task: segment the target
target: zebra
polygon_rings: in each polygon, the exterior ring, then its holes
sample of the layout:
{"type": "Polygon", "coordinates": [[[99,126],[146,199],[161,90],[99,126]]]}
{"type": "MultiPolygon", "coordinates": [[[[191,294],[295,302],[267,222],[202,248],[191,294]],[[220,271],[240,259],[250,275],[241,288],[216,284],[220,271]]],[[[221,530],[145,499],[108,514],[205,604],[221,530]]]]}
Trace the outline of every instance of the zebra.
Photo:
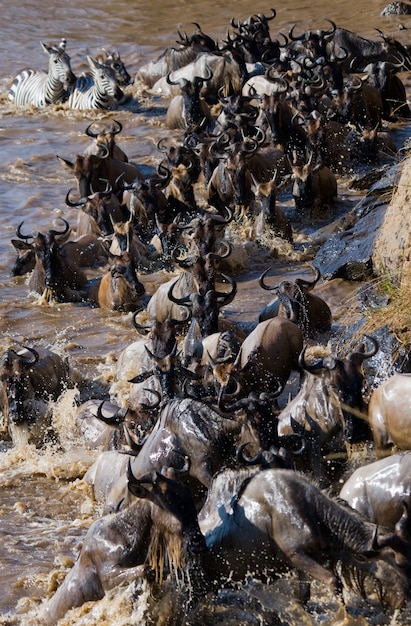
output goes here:
{"type": "Polygon", "coordinates": [[[125,87],[129,85],[133,82],[131,77],[126,68],[125,65],[120,56],[120,53],[115,49],[111,51],[105,48],[101,48],[105,56],[99,55],[95,58],[100,62],[111,67],[115,72],[116,79],[120,87],[125,87]]]}
{"type": "Polygon", "coordinates": [[[44,107],[48,105],[63,102],[67,97],[69,87],[76,82],[76,77],[71,70],[70,59],[65,51],[66,41],[63,37],[58,47],[41,43],[42,48],[49,56],[49,64],[48,73],[42,70],[25,69],[17,75],[10,88],[8,98],[18,106],[33,105],[39,107],[44,107]]]}
{"type": "Polygon", "coordinates": [[[87,58],[91,71],[91,75],[83,75],[78,78],[70,93],[68,100],[68,106],[74,109],[80,110],[97,109],[117,109],[117,103],[124,95],[117,82],[114,71],[110,66],[101,63],[89,56],[87,58]]]}

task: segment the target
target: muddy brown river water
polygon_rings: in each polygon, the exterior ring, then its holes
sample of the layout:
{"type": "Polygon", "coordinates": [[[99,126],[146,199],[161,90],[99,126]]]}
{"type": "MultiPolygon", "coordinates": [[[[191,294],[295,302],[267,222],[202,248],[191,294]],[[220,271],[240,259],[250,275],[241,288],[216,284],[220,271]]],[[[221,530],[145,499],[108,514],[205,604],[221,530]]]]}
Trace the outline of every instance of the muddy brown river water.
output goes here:
{"type": "MultiPolygon", "coordinates": [[[[110,1],[49,0],[20,2],[1,1],[0,36],[0,286],[0,348],[22,344],[42,344],[65,352],[81,376],[106,386],[112,375],[112,367],[121,350],[137,338],[129,314],[113,313],[74,304],[42,304],[28,289],[26,277],[12,278],[9,271],[16,255],[10,242],[23,219],[28,232],[51,227],[56,216],[63,216],[71,223],[75,223],[76,211],[65,206],[65,195],[74,182],[57,161],[56,154],[69,159],[84,150],[89,141],[83,132],[91,120],[114,117],[124,125],[119,142],[130,158],[148,171],[161,160],[155,144],[170,132],[164,127],[165,102],[135,88],[136,103],[114,113],[74,112],[62,106],[39,110],[29,107],[17,110],[6,98],[13,77],[24,67],[45,68],[48,64],[39,42],[56,43],[64,36],[75,74],[86,70],[86,54],[97,55],[102,47],[118,49],[131,75],[175,42],[178,31],[191,33],[195,21],[216,40],[224,38],[232,17],[242,20],[255,13],[269,14],[272,5],[278,14],[270,24],[271,33],[286,32],[297,21],[303,29],[325,27],[325,17],[360,34],[377,38],[376,27],[410,44],[411,18],[379,16],[385,1],[291,1],[277,6],[260,1],[233,0],[200,2],[196,0],[110,1]]],[[[66,573],[94,516],[98,513],[89,491],[81,479],[97,454],[82,448],[74,420],[76,393],[69,390],[54,409],[54,424],[62,443],[60,450],[52,447],[39,450],[24,442],[11,446],[9,442],[0,443],[0,625],[41,626],[42,604],[66,573]]],[[[272,596],[262,585],[246,589],[245,597],[256,600],[280,616],[283,624],[334,624],[411,623],[411,618],[368,611],[361,605],[355,615],[350,615],[320,586],[316,587],[311,615],[290,600],[286,582],[281,581],[272,596]]],[[[147,592],[144,587],[137,592],[126,588],[88,607],[71,612],[60,624],[121,626],[152,623],[145,612],[147,592]]],[[[255,280],[268,263],[257,242],[240,243],[242,266],[236,274],[240,291],[224,315],[233,321],[252,325],[269,298],[255,280]]],[[[310,247],[320,234],[297,229],[295,251],[272,259],[272,277],[309,272],[310,247]]],[[[355,311],[355,285],[343,284],[332,306],[335,326],[349,324],[355,311]]],[[[339,199],[336,214],[353,207],[360,197],[348,189],[348,180],[339,180],[339,199]]],[[[398,124],[393,130],[398,147],[409,137],[411,124],[398,124]]],[[[199,623],[220,624],[218,609],[210,605],[199,623]]],[[[256,608],[246,620],[239,611],[237,624],[263,623],[256,608]]],[[[166,276],[142,277],[150,293],[166,276]]],[[[158,624],[169,624],[166,606],[158,624]]],[[[410,79],[407,72],[402,78],[410,91],[410,79]]],[[[281,201],[289,208],[291,199],[285,195],[281,201]]],[[[327,238],[327,229],[320,236],[327,238]]]]}

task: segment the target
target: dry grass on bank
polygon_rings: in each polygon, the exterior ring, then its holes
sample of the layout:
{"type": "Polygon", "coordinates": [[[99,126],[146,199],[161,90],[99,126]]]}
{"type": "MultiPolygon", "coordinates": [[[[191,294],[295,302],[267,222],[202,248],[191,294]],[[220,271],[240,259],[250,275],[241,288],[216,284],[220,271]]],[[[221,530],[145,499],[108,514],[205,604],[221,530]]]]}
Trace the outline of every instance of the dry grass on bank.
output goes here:
{"type": "Polygon", "coordinates": [[[394,286],[388,277],[382,277],[373,282],[370,286],[376,292],[386,297],[387,303],[379,306],[367,306],[363,312],[364,318],[364,323],[361,327],[361,334],[373,335],[377,331],[387,327],[397,340],[399,344],[399,350],[402,345],[408,349],[411,345],[411,274],[409,280],[403,279],[400,286],[394,286]]]}

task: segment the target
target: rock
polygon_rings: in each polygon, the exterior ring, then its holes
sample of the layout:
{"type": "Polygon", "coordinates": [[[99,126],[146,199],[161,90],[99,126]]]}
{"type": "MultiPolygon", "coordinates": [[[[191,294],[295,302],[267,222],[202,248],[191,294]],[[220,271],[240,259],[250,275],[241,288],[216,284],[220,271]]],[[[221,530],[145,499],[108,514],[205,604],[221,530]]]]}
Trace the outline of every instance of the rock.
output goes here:
{"type": "Polygon", "coordinates": [[[401,284],[403,276],[409,276],[411,268],[411,213],[410,209],[411,199],[411,159],[409,156],[402,164],[401,172],[397,184],[393,189],[392,197],[383,216],[383,220],[376,233],[374,248],[371,259],[374,273],[377,277],[388,274],[394,286],[401,284]]]}
{"type": "Polygon", "coordinates": [[[370,188],[367,195],[353,213],[349,214],[342,223],[342,228],[321,247],[317,253],[314,262],[325,279],[342,278],[349,280],[361,281],[384,275],[388,272],[394,283],[399,281],[405,264],[411,262],[411,251],[410,228],[411,214],[409,210],[411,190],[411,158],[390,168],[370,188]]]}

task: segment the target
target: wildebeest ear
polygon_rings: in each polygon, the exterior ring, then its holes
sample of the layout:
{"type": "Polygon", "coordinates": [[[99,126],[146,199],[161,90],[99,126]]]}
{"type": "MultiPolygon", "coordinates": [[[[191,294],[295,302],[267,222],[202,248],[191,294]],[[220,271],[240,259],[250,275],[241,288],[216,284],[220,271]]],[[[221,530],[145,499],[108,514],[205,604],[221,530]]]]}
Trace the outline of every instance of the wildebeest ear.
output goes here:
{"type": "Polygon", "coordinates": [[[13,239],[12,238],[11,243],[16,250],[27,250],[32,249],[32,245],[24,241],[13,239]]]}
{"type": "Polygon", "coordinates": [[[144,476],[137,479],[133,474],[131,466],[131,460],[129,459],[127,467],[127,482],[129,491],[135,496],[140,498],[151,499],[152,493],[151,495],[152,489],[145,487],[146,484],[152,486],[156,481],[157,477],[157,473],[154,471],[149,474],[144,476]]]}
{"type": "Polygon", "coordinates": [[[64,167],[70,170],[70,173],[74,168],[74,164],[68,160],[63,158],[58,155],[56,155],[57,158],[64,167]]]}

